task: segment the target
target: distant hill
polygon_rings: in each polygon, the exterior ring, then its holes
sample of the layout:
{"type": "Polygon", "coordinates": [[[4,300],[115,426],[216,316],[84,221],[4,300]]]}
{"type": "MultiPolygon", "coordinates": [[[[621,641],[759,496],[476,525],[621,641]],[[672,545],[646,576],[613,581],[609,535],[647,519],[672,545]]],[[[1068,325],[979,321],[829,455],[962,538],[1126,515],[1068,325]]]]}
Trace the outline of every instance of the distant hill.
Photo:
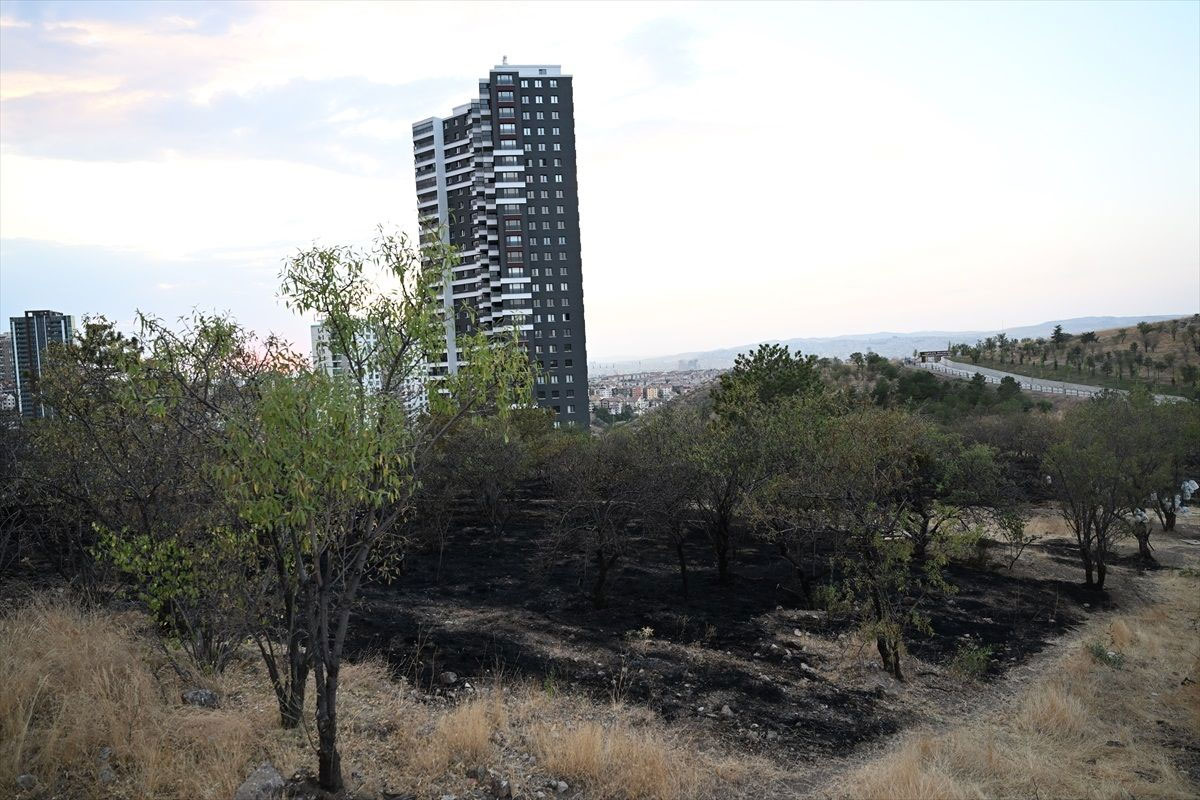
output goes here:
{"type": "MultiPolygon", "coordinates": [[[[1002,332],[1012,339],[1047,337],[1056,325],[1061,324],[1066,332],[1077,333],[1135,326],[1138,321],[1154,322],[1184,317],[1188,314],[1121,316],[1096,316],[1047,321],[1042,323],[996,330],[962,331],[921,331],[906,333],[887,332],[766,341],[788,345],[791,349],[826,357],[847,358],[851,353],[871,351],[890,358],[911,355],[914,350],[944,349],[951,343],[970,343],[1002,332]]],[[[692,368],[710,368],[721,369],[731,367],[737,354],[753,350],[761,341],[722,349],[683,353],[611,362],[593,362],[590,366],[591,373],[599,375],[648,370],[677,369],[682,361],[692,368]]]]}

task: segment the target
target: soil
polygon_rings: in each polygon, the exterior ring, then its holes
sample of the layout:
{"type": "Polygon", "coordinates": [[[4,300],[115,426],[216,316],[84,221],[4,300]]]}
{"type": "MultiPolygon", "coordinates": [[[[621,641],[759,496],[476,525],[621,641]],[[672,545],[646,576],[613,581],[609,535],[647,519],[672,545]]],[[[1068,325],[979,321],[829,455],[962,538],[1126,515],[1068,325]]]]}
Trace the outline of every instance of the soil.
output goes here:
{"type": "MultiPolygon", "coordinates": [[[[880,669],[873,645],[864,645],[847,620],[832,620],[823,612],[804,608],[789,565],[754,540],[743,540],[737,552],[734,585],[719,586],[706,543],[700,537],[687,542],[691,596],[682,598],[676,553],[665,541],[646,536],[610,577],[607,608],[595,610],[587,596],[590,584],[573,560],[548,557],[539,547],[540,520],[536,508],[514,518],[502,533],[466,525],[451,532],[440,566],[437,552],[411,555],[398,582],[367,586],[351,631],[350,656],[379,653],[420,687],[435,691],[500,677],[531,680],[551,691],[569,689],[596,697],[640,704],[698,734],[793,764],[848,754],[908,726],[930,720],[937,708],[957,705],[978,688],[946,668],[963,641],[993,649],[985,680],[997,679],[1053,642],[1092,608],[1113,607],[1112,598],[1078,585],[1083,572],[1065,540],[1049,539],[1030,547],[1015,570],[954,565],[948,571],[955,593],[926,603],[932,634],[912,637],[905,667],[912,681],[899,684],[880,669]]],[[[1136,569],[1131,563],[1110,570],[1136,569]]]]}

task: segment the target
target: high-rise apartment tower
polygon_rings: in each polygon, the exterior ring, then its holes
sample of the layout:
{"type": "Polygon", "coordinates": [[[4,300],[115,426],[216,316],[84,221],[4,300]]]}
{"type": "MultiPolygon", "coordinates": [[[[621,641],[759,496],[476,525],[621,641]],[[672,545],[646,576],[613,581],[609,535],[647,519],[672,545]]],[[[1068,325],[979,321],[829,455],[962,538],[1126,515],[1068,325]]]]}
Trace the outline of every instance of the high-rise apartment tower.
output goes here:
{"type": "Polygon", "coordinates": [[[455,337],[474,330],[510,335],[514,328],[538,370],[534,395],[539,405],[554,410],[556,425],[586,427],[589,423],[586,344],[582,284],[572,78],[555,65],[497,65],[479,84],[478,98],[454,109],[449,117],[432,117],[413,124],[415,175],[420,224],[437,225],[444,240],[457,248],[462,262],[454,269],[450,288],[442,287],[447,346],[441,362],[430,365],[434,373],[456,372],[461,355],[455,337]]]}
{"type": "Polygon", "coordinates": [[[72,317],[55,311],[43,310],[25,311],[24,317],[10,317],[11,338],[16,386],[17,409],[22,416],[29,418],[44,417],[47,409],[37,400],[35,390],[42,373],[47,348],[50,343],[68,343],[74,333],[72,317]]]}

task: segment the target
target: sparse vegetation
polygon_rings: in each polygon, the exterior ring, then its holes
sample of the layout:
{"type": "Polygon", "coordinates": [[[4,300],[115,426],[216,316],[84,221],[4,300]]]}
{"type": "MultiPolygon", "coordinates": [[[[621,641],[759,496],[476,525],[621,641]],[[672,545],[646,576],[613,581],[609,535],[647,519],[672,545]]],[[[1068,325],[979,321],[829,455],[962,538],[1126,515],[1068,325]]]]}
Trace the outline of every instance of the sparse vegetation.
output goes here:
{"type": "Polygon", "coordinates": [[[1060,324],[1050,337],[1013,340],[1001,334],[981,340],[972,345],[962,343],[952,346],[954,356],[972,363],[1018,374],[1124,390],[1145,386],[1156,392],[1193,396],[1200,387],[1200,314],[1189,317],[1153,323],[1140,321],[1132,331],[1126,328],[1103,331],[1086,331],[1076,335],[1063,331],[1060,324]]]}
{"type": "Polygon", "coordinates": [[[995,647],[987,645],[978,645],[968,641],[961,642],[949,666],[952,671],[965,678],[976,679],[983,677],[988,670],[995,647]]]}
{"type": "MultiPolygon", "coordinates": [[[[258,340],[229,319],[197,316],[178,330],[148,317],[136,342],[97,319],[77,341],[51,352],[42,396],[58,413],[5,434],[3,502],[19,530],[4,536],[2,566],[62,590],[59,600],[20,601],[1,623],[0,784],[38,785],[62,796],[228,797],[248,767],[264,759],[337,797],[483,787],[500,794],[531,780],[571,782],[585,798],[729,798],[775,785],[783,797],[809,784],[794,768],[817,754],[846,766],[859,746],[978,696],[981,682],[1000,680],[1074,624],[1093,625],[1060,676],[1038,682],[999,717],[1005,751],[989,755],[974,732],[957,741],[932,732],[852,781],[858,796],[991,794],[1029,739],[1071,751],[1092,748],[1111,717],[1091,696],[1104,681],[1125,683],[1162,644],[1157,621],[1117,619],[1101,632],[1089,621],[1147,567],[1168,566],[1179,526],[1188,528],[1186,479],[1200,471],[1196,404],[1156,404],[1148,393],[1110,394],[1043,414],[1013,383],[946,383],[867,353],[843,364],[766,346],[741,358],[712,393],[599,432],[560,431],[530,403],[531,370],[518,340],[458,339],[464,366],[456,375],[425,376],[423,365],[440,345],[435,283],[456,256],[436,242],[422,254],[385,233],[370,252],[318,247],[288,260],[283,294],[297,310],[319,314],[346,367],[337,377],[314,371],[275,339],[258,340]],[[178,699],[194,688],[214,692],[201,708],[178,699]],[[398,288],[381,292],[367,273],[383,270],[398,288]],[[1083,563],[1083,586],[1062,564],[1083,563]]],[[[1155,780],[1173,785],[1163,762],[1155,780]]]]}

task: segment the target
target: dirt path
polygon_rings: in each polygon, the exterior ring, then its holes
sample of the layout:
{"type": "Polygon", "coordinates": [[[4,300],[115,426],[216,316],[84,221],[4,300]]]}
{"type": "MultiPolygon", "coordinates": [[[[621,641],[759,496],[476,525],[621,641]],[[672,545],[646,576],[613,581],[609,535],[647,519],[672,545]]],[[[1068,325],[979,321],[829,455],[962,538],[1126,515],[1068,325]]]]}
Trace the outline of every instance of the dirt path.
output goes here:
{"type": "MultiPolygon", "coordinates": [[[[1200,524],[1188,520],[1173,534],[1158,533],[1155,551],[1163,570],[1116,572],[1107,603],[1054,642],[995,681],[975,687],[975,692],[946,699],[929,721],[877,741],[830,766],[805,796],[815,798],[863,798],[1079,796],[1200,797],[1200,592],[1200,579],[1180,575],[1178,568],[1200,568],[1200,524]],[[1090,653],[1095,646],[1121,662],[1116,669],[1090,653]],[[1063,704],[1048,715],[1046,705],[1063,704]],[[1113,768],[1118,759],[1126,768],[1113,768]]],[[[1057,521],[1045,517],[1042,523],[1054,529],[1057,521]]],[[[1046,542],[1052,553],[1059,540],[1046,542]]]]}

